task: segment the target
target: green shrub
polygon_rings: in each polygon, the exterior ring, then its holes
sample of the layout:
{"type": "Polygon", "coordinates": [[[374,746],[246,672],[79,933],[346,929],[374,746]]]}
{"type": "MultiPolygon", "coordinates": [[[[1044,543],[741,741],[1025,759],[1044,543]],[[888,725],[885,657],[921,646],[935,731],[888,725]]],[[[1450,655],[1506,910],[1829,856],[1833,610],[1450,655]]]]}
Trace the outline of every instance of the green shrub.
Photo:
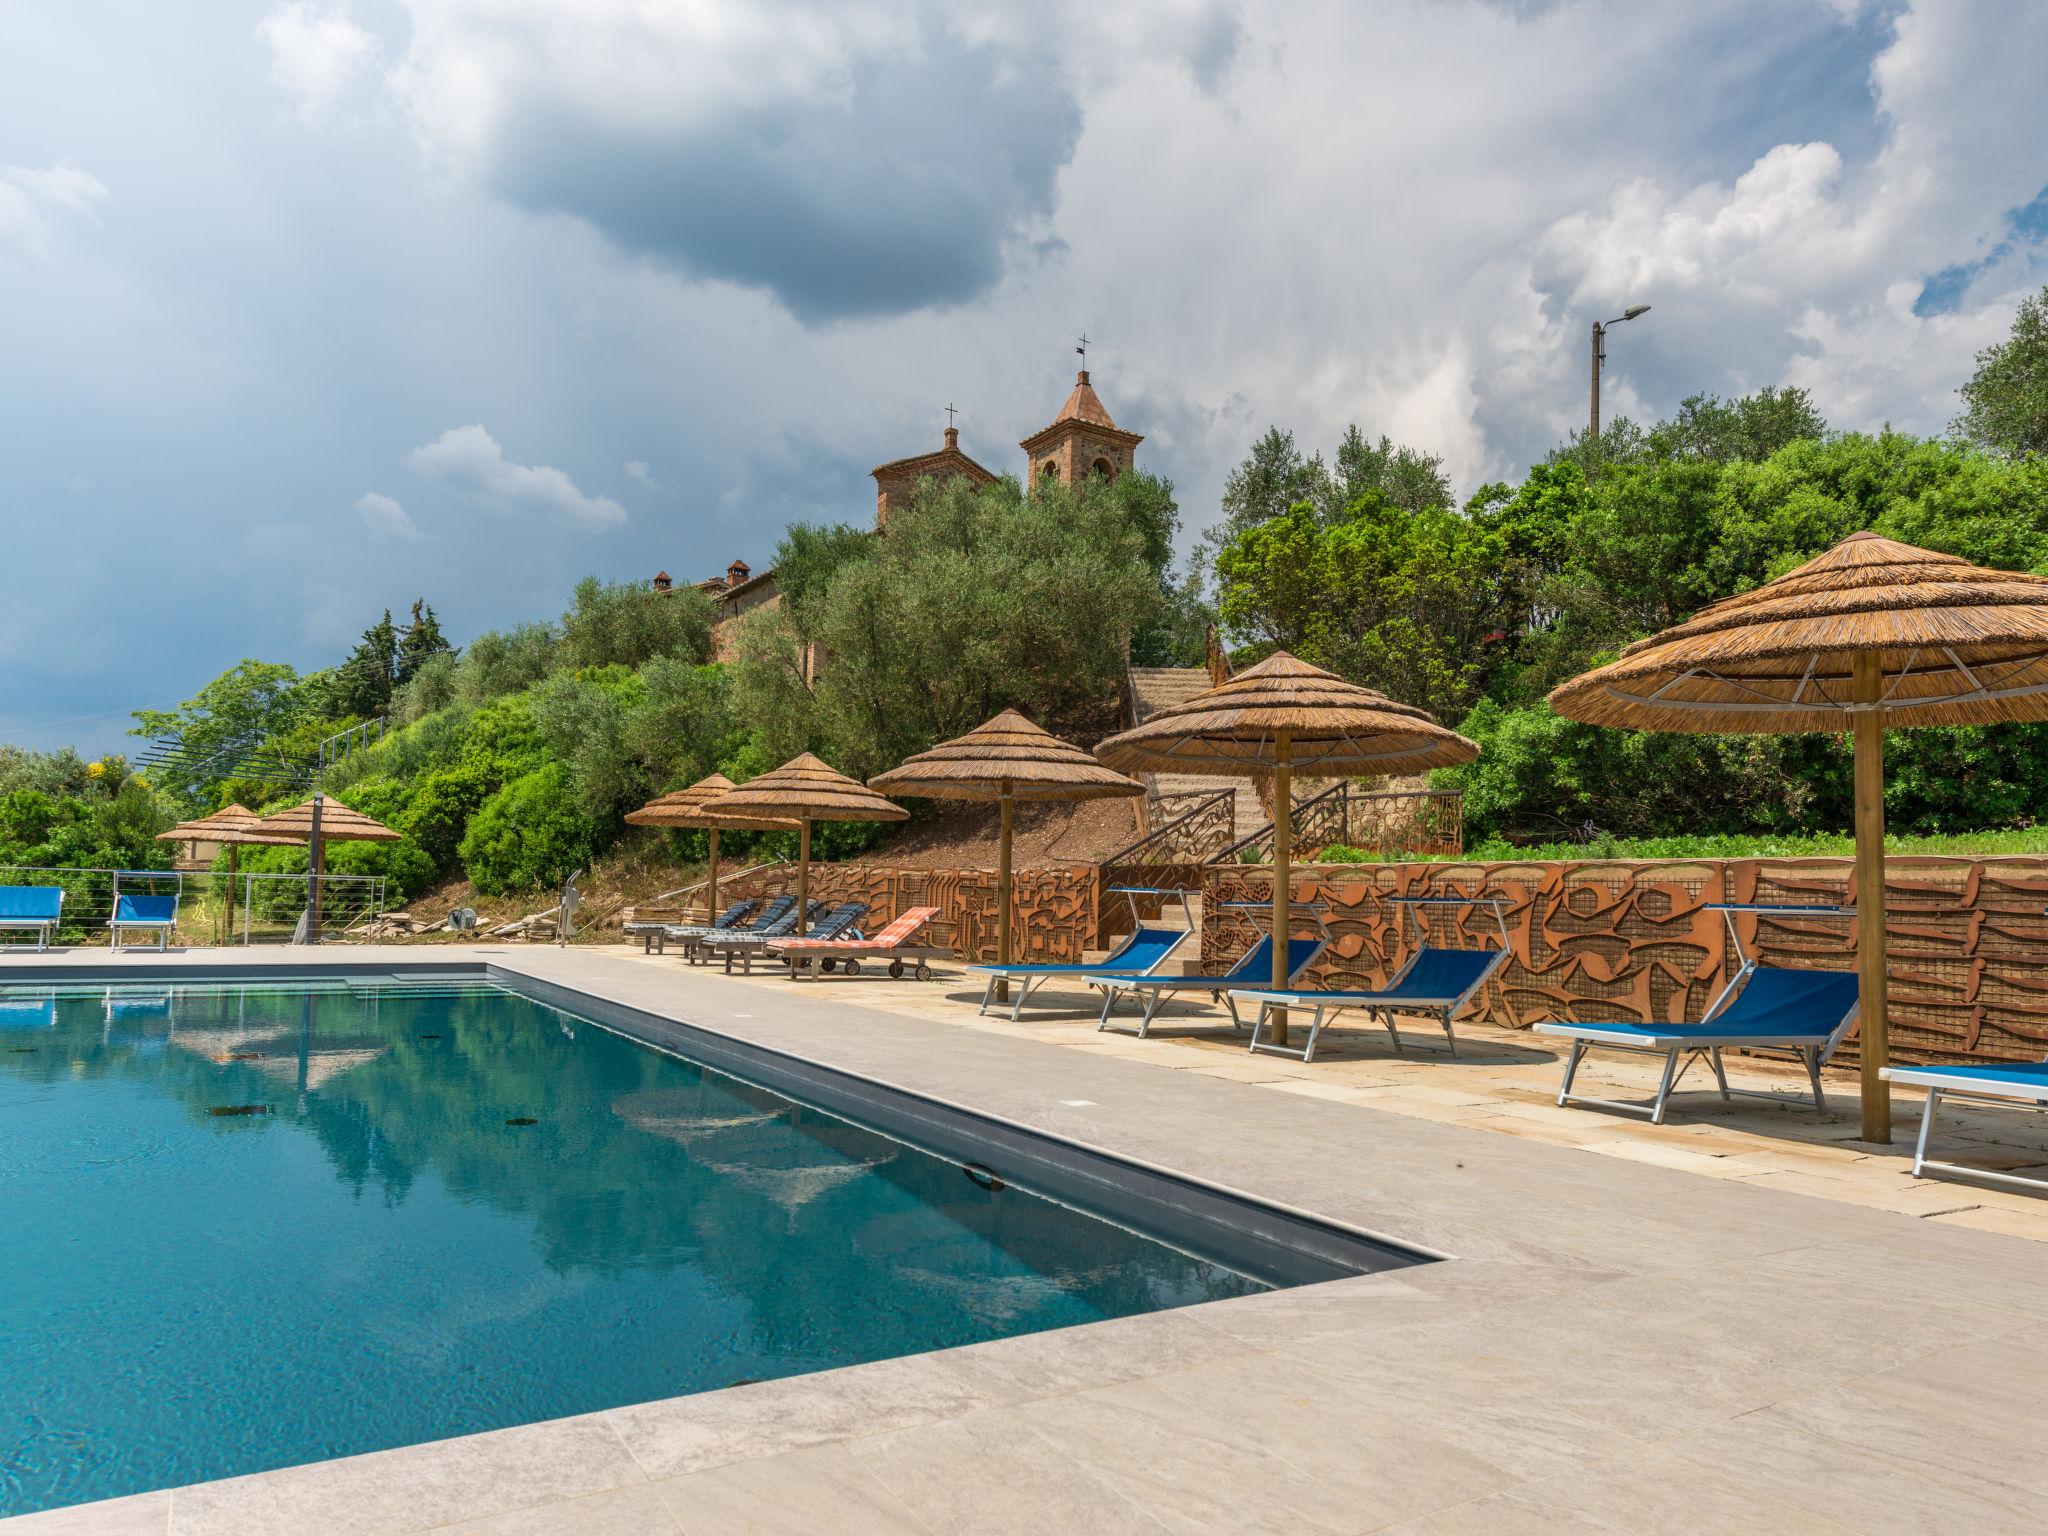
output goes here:
{"type": "Polygon", "coordinates": [[[555,884],[590,861],[596,842],[594,830],[564,765],[551,763],[506,784],[483,803],[471,820],[458,850],[466,872],[479,891],[493,895],[555,884]]]}

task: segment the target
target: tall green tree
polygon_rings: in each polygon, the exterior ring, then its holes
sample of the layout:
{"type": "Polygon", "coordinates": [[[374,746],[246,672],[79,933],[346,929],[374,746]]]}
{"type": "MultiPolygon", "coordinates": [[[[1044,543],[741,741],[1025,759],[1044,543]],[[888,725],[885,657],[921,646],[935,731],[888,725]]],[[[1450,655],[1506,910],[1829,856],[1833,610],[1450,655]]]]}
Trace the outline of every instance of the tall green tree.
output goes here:
{"type": "Polygon", "coordinates": [[[1976,373],[1959,389],[1966,407],[1953,426],[1959,434],[1987,449],[2007,455],[2048,454],[2048,285],[2039,292],[2020,301],[2008,339],[1976,353],[1976,373]]]}
{"type": "Polygon", "coordinates": [[[1015,479],[989,484],[921,482],[862,557],[842,565],[807,606],[806,634],[780,609],[759,610],[743,625],[734,685],[734,713],[778,735],[781,749],[814,746],[845,771],[865,776],[1013,705],[1042,720],[1114,690],[1126,636],[1152,622],[1161,601],[1160,573],[1147,553],[1156,543],[1161,503],[1145,488],[1091,478],[1077,487],[1040,483],[1027,495],[1015,479]]]}
{"type": "Polygon", "coordinates": [[[352,653],[329,675],[327,713],[337,718],[375,718],[387,713],[399,671],[399,637],[389,609],[385,609],[378,621],[366,630],[352,653]]]}
{"type": "Polygon", "coordinates": [[[1495,529],[1434,504],[1414,512],[1390,504],[1377,492],[1361,497],[1343,522],[1325,527],[1306,504],[1246,531],[1219,552],[1220,617],[1234,639],[1264,647],[1278,646],[1445,718],[1456,719],[1477,699],[1509,625],[1516,621],[1519,590],[1512,580],[1504,540],[1495,529]]]}
{"type": "Polygon", "coordinates": [[[1348,426],[1334,456],[1325,499],[1325,520],[1337,522],[1352,504],[1375,492],[1391,507],[1411,513],[1454,505],[1451,483],[1443,469],[1443,457],[1396,444],[1384,434],[1370,443],[1355,424],[1348,426]]]}
{"type": "Polygon", "coordinates": [[[395,657],[395,682],[400,685],[410,682],[428,661],[437,656],[452,655],[453,648],[446,639],[433,609],[421,598],[415,598],[411,610],[411,621],[399,637],[395,657]]]}
{"type": "Polygon", "coordinates": [[[290,665],[245,659],[172,711],[137,710],[132,735],[177,740],[184,748],[171,763],[150,770],[150,778],[172,799],[181,815],[197,815],[220,808],[216,792],[238,760],[318,715],[319,702],[290,665]]]}

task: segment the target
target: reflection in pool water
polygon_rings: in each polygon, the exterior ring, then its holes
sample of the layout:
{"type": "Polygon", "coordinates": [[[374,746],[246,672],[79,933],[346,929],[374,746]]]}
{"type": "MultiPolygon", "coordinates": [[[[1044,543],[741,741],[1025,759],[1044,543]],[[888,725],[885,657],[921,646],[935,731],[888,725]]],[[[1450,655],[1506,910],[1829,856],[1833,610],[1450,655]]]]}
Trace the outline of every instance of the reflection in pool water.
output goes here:
{"type": "Polygon", "coordinates": [[[1261,1283],[1017,1188],[994,1193],[947,1162],[732,1078],[647,1050],[495,988],[409,985],[379,989],[204,989],[0,995],[0,1469],[1,1515],[1257,1291],[1261,1283]]]}

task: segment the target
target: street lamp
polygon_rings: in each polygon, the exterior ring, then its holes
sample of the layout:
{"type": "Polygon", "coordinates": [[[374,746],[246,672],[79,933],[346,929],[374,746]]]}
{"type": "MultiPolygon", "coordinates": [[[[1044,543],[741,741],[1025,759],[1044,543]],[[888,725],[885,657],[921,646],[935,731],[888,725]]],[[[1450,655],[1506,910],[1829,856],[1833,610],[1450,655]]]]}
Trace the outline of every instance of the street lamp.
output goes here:
{"type": "Polygon", "coordinates": [[[1607,327],[1635,319],[1649,311],[1651,305],[1642,304],[1628,306],[1621,317],[1605,322],[1594,322],[1592,328],[1590,441],[1597,442],[1600,431],[1600,389],[1601,371],[1605,356],[1604,344],[1607,327]]]}

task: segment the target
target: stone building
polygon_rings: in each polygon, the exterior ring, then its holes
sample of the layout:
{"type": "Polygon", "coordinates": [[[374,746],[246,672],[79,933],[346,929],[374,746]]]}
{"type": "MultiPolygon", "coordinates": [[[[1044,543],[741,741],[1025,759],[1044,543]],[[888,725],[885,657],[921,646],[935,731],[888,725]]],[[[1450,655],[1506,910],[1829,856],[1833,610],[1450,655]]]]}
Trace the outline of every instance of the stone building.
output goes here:
{"type": "MultiPolygon", "coordinates": [[[[1026,485],[1045,477],[1071,485],[1091,474],[1113,479],[1134,466],[1134,450],[1144,437],[1118,427],[1092,386],[1087,368],[1079,370],[1076,384],[1051,424],[1020,441],[1026,457],[1026,485]]],[[[940,449],[886,462],[870,471],[876,485],[876,532],[884,531],[893,508],[901,506],[919,480],[966,478],[981,484],[994,483],[999,477],[960,449],[958,429],[948,425],[940,449]]],[[[755,609],[780,603],[773,568],[754,575],[745,561],[733,560],[724,575],[709,577],[694,584],[720,604],[714,639],[714,659],[727,659],[733,621],[755,609]]],[[[673,580],[665,570],[653,578],[655,592],[673,590],[673,580]]]]}

